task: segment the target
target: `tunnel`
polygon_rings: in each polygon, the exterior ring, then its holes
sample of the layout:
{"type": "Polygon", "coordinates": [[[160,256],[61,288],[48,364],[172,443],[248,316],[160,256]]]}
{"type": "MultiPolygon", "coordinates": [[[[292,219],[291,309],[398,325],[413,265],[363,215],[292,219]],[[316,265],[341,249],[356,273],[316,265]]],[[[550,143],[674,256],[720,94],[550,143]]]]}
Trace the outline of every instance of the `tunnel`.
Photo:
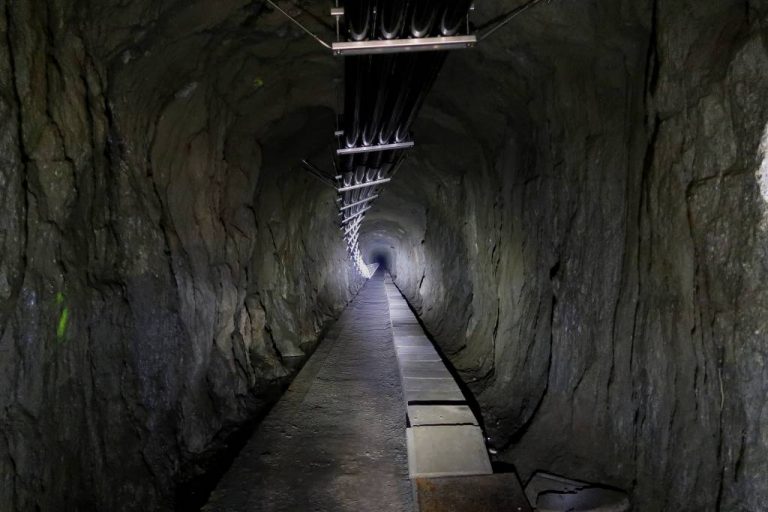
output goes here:
{"type": "Polygon", "coordinates": [[[0,511],[311,511],[594,510],[758,512],[768,509],[768,3],[763,0],[323,1],[315,0],[0,0],[0,511]],[[352,48],[419,45],[425,37],[437,41],[431,51],[345,56],[333,40],[352,48]]]}

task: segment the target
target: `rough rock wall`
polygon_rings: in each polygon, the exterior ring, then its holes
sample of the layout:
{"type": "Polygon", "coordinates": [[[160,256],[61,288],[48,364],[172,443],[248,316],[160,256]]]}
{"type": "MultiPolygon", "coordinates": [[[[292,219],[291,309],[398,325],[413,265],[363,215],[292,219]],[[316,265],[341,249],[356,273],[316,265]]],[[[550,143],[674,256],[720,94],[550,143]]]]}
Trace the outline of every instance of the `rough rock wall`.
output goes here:
{"type": "Polygon", "coordinates": [[[768,54],[765,37],[766,9],[763,2],[740,2],[659,0],[655,2],[562,2],[545,5],[474,54],[452,56],[416,130],[419,149],[375,211],[363,240],[395,247],[397,280],[454,364],[476,392],[488,428],[504,459],[515,464],[524,476],[539,468],[632,489],[638,510],[762,510],[768,499],[768,414],[764,405],[768,387],[765,352],[768,323],[768,246],[766,236],[768,54]],[[419,212],[420,222],[399,213],[404,207],[419,212]]]}
{"type": "Polygon", "coordinates": [[[227,443],[231,433],[262,411],[277,397],[302,355],[312,349],[324,324],[340,311],[361,283],[349,264],[332,217],[333,192],[309,180],[295,168],[295,159],[325,151],[325,139],[315,135],[331,126],[333,62],[328,59],[312,65],[316,50],[285,28],[276,36],[253,31],[253,23],[265,13],[247,2],[141,3],[0,0],[0,510],[152,510],[172,508],[178,480],[194,478],[227,443]]]}

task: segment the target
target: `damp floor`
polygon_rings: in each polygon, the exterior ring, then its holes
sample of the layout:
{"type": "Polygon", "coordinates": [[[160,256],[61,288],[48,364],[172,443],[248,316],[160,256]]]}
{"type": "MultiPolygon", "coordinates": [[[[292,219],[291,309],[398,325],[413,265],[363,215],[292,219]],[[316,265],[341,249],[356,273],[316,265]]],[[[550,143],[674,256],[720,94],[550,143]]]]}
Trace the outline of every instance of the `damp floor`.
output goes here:
{"type": "Polygon", "coordinates": [[[350,511],[400,512],[413,510],[406,447],[406,417],[391,328],[383,274],[378,272],[364,287],[350,305],[244,448],[212,494],[208,504],[202,509],[207,512],[350,511]]]}

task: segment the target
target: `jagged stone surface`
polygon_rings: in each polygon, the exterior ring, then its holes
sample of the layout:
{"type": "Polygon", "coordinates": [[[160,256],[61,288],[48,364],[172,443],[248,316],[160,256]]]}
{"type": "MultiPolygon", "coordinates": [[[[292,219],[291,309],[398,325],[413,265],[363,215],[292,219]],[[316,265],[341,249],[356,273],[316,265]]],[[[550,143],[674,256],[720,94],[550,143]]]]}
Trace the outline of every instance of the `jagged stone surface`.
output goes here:
{"type": "MultiPolygon", "coordinates": [[[[369,253],[387,254],[400,285],[477,397],[500,456],[526,474],[539,468],[630,489],[639,510],[760,510],[768,500],[765,344],[768,314],[768,216],[766,7],[764,1],[678,0],[547,2],[484,42],[477,51],[452,55],[415,129],[418,147],[366,220],[360,242],[369,253]]],[[[360,284],[349,270],[333,219],[332,194],[294,169],[298,158],[327,156],[339,66],[288,22],[259,2],[0,0],[0,510],[170,509],[178,482],[194,476],[228,442],[229,434],[271,403],[291,374],[290,356],[311,350],[321,326],[338,312],[360,284]]],[[[490,19],[509,8],[507,1],[478,2],[477,19],[490,19]]],[[[307,2],[322,18],[326,6],[307,2]]]]}
{"type": "Polygon", "coordinates": [[[389,251],[397,281],[445,352],[475,392],[501,458],[516,465],[525,477],[538,468],[630,489],[638,510],[761,510],[768,499],[768,424],[763,405],[768,388],[764,349],[768,324],[768,241],[766,237],[765,134],[768,117],[768,59],[764,30],[767,13],[764,2],[662,1],[554,3],[542,7],[472,54],[453,54],[416,129],[418,149],[372,213],[361,240],[369,253],[389,251]]]}
{"type": "Polygon", "coordinates": [[[328,141],[315,135],[332,124],[334,62],[301,65],[319,54],[269,13],[264,21],[270,36],[251,29],[263,9],[243,1],[178,3],[168,2],[71,2],[52,0],[4,1],[0,2],[0,334],[0,510],[172,510],[176,486],[199,475],[230,441],[230,435],[272,404],[296,368],[292,361],[311,351],[324,325],[338,313],[362,283],[349,265],[333,219],[333,193],[310,181],[296,168],[298,158],[324,152],[328,141]]]}

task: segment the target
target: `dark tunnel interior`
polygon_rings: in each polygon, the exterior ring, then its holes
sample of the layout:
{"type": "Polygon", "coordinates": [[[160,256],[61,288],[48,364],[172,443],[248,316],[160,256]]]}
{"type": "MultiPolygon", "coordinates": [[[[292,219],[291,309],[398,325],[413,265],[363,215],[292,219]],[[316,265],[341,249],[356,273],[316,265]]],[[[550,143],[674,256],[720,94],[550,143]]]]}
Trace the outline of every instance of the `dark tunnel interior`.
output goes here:
{"type": "MultiPolygon", "coordinates": [[[[768,2],[764,0],[302,0],[0,0],[0,511],[409,510],[424,490],[409,455],[418,444],[416,407],[454,407],[453,398],[408,399],[405,355],[426,360],[420,379],[450,379],[470,413],[455,423],[480,434],[481,454],[508,494],[531,483],[540,471],[575,481],[569,491],[526,495],[522,510],[567,510],[556,500],[610,490],[638,511],[768,511],[768,2]],[[351,47],[434,44],[430,51],[335,55],[307,33],[351,47]],[[305,471],[321,475],[310,485],[295,487],[305,471]],[[476,35],[481,39],[455,48],[443,45],[476,35]],[[350,490],[366,477],[365,500],[350,490]],[[335,502],[313,502],[316,487],[335,502]],[[335,466],[334,452],[356,462],[335,466]],[[222,505],[243,496],[249,506],[222,505]],[[329,441],[312,441],[328,428],[329,441]]],[[[477,472],[455,499],[493,495],[477,472]]]]}
{"type": "Polygon", "coordinates": [[[371,263],[378,265],[382,269],[388,271],[392,266],[390,262],[390,255],[389,251],[383,250],[376,250],[372,255],[371,259],[371,263]]]}

